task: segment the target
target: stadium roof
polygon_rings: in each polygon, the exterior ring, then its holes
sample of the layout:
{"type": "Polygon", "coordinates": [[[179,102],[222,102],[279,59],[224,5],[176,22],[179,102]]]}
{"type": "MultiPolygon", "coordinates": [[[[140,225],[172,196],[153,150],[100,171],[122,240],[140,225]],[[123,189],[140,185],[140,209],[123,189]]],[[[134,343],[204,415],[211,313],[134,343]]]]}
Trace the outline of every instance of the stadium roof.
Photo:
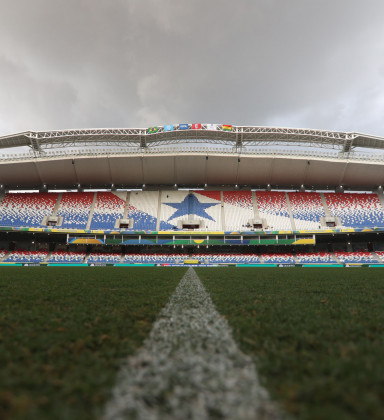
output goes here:
{"type": "Polygon", "coordinates": [[[0,156],[0,185],[5,189],[40,189],[44,186],[51,189],[94,188],[116,188],[169,187],[202,187],[245,186],[249,188],[299,188],[303,185],[307,188],[323,189],[341,186],[351,189],[369,190],[384,185],[384,156],[353,153],[353,148],[384,149],[384,138],[352,133],[316,130],[264,127],[242,127],[219,125],[185,125],[154,127],[147,129],[109,129],[71,130],[40,132],[25,132],[0,138],[0,148],[29,146],[29,153],[16,153],[0,156]],[[277,145],[279,149],[271,150],[270,145],[277,145]],[[197,147],[197,143],[202,143],[203,147],[197,147]],[[292,149],[297,144],[298,150],[292,149]]]}
{"type": "Polygon", "coordinates": [[[25,146],[29,147],[38,153],[47,148],[54,148],[70,146],[115,145],[126,147],[146,147],[184,142],[201,142],[232,145],[236,147],[268,145],[285,143],[304,144],[315,147],[340,149],[344,153],[349,152],[355,148],[384,149],[384,138],[358,133],[294,128],[238,126],[215,124],[178,124],[158,127],[118,129],[89,129],[44,131],[29,131],[0,137],[0,148],[7,148],[25,146]]]}

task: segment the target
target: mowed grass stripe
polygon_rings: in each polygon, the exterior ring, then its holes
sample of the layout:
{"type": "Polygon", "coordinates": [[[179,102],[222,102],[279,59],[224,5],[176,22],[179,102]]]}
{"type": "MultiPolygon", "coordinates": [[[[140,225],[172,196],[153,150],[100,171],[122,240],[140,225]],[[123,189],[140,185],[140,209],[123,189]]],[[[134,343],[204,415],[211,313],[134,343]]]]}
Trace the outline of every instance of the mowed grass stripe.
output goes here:
{"type": "Polygon", "coordinates": [[[122,268],[0,268],[0,419],[90,419],[100,414],[100,409],[108,398],[122,359],[136,350],[143,342],[159,312],[164,306],[185,272],[185,269],[122,268]]]}
{"type": "Polygon", "coordinates": [[[243,350],[255,358],[258,370],[268,390],[282,403],[286,410],[300,419],[384,419],[384,365],[383,360],[384,338],[384,271],[380,269],[299,269],[201,269],[197,271],[220,313],[226,317],[233,328],[235,337],[243,350]]]}

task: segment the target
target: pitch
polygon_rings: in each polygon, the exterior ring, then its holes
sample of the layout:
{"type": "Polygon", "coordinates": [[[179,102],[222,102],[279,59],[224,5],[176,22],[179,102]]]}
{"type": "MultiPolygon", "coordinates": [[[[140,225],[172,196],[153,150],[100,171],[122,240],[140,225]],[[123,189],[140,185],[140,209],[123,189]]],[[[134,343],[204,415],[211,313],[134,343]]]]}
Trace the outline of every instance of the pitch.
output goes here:
{"type": "MultiPolygon", "coordinates": [[[[263,385],[286,412],[300,419],[326,418],[331,419],[384,418],[382,349],[384,344],[383,329],[384,284],[382,269],[294,269],[201,268],[196,271],[221,315],[226,318],[241,349],[254,360],[263,385]]],[[[148,335],[157,316],[168,301],[186,270],[182,268],[14,268],[3,268],[0,283],[0,364],[0,417],[5,419],[16,418],[85,418],[98,418],[110,396],[119,368],[126,357],[135,353],[148,335]]]]}

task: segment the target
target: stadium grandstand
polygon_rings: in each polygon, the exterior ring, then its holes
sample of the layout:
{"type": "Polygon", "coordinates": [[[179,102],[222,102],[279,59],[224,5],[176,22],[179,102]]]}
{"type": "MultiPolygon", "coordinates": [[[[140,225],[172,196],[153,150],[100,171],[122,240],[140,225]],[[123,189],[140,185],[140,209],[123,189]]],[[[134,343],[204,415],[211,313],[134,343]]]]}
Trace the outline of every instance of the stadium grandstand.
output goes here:
{"type": "Polygon", "coordinates": [[[100,129],[18,133],[0,137],[0,264],[5,265],[209,265],[295,266],[318,265],[345,266],[384,265],[384,138],[355,133],[270,127],[250,127],[219,124],[177,124],[143,129],[100,129]]]}

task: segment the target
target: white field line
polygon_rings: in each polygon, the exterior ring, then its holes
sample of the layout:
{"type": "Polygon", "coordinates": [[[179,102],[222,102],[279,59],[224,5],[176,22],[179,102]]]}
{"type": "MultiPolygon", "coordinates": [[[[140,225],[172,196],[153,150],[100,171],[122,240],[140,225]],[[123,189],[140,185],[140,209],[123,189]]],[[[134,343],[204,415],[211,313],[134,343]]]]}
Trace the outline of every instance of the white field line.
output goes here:
{"type": "Polygon", "coordinates": [[[169,302],[161,312],[142,348],[134,356],[129,358],[119,374],[117,383],[111,399],[106,406],[103,417],[105,420],[118,419],[197,419],[201,420],[214,418],[227,419],[282,419],[282,414],[270,400],[266,391],[260,386],[255,367],[251,359],[240,351],[233,338],[226,320],[220,316],[194,270],[190,268],[180,282],[169,302]]]}

